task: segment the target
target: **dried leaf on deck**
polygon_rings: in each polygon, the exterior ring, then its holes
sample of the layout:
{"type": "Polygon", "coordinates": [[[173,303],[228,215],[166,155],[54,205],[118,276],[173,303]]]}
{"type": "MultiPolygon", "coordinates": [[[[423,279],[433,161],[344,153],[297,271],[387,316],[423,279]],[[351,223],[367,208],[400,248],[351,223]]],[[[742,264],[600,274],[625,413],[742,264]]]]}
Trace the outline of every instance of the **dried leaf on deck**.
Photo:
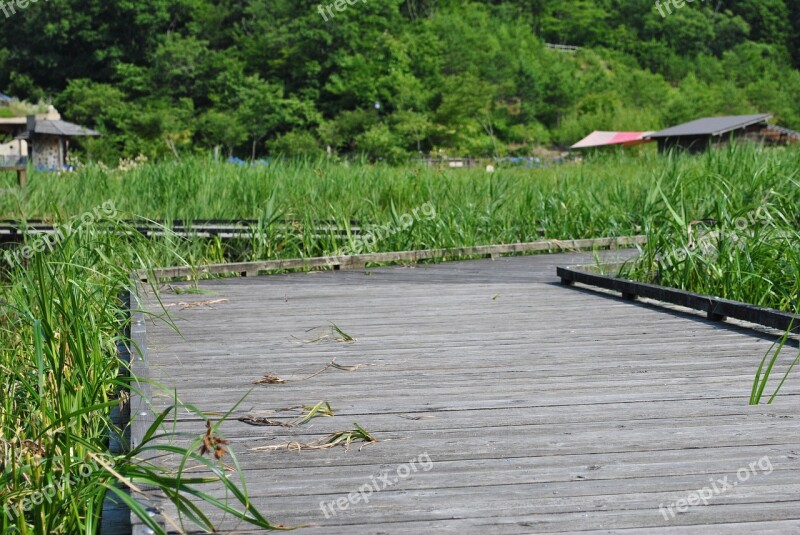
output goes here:
{"type": "Polygon", "coordinates": [[[280,378],[269,374],[254,382],[254,384],[282,384],[286,382],[286,381],[280,378]]]}
{"type": "Polygon", "coordinates": [[[238,418],[238,420],[244,423],[255,426],[266,426],[289,427],[294,427],[295,424],[289,421],[285,421],[273,420],[261,417],[247,416],[238,418]]]}

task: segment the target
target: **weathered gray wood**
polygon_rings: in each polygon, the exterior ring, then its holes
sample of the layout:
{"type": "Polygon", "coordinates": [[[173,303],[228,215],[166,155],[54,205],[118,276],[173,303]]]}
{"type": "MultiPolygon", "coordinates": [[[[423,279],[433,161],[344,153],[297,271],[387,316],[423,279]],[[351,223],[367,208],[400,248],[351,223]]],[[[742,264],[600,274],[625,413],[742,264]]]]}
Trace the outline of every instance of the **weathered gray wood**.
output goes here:
{"type": "MultiPolygon", "coordinates": [[[[240,263],[205,265],[195,269],[186,267],[161,268],[153,271],[152,276],[159,280],[164,280],[234,273],[247,274],[276,271],[315,269],[328,267],[337,269],[362,269],[368,263],[408,262],[415,263],[425,260],[462,258],[488,256],[494,259],[499,258],[501,254],[519,254],[523,253],[565,251],[571,250],[576,251],[590,249],[627,247],[644,244],[647,239],[643,236],[603,238],[576,240],[545,240],[537,242],[441,249],[378,253],[347,256],[336,256],[240,263]]],[[[139,272],[141,279],[146,281],[149,273],[139,272]]]]}
{"type": "MultiPolygon", "coordinates": [[[[610,533],[622,535],[685,535],[689,532],[693,535],[751,535],[755,533],[762,535],[777,535],[796,534],[800,532],[800,521],[789,520],[739,523],[722,522],[711,526],[693,526],[659,527],[619,529],[591,529],[581,531],[581,535],[606,535],[610,533]]],[[[496,523],[488,527],[484,519],[450,519],[443,521],[424,521],[397,523],[391,525],[391,535],[418,535],[422,533],[487,533],[490,528],[492,534],[500,535],[523,534],[529,535],[535,533],[533,521],[528,521],[517,518],[501,518],[496,518],[496,523]]],[[[375,530],[362,525],[350,525],[346,527],[347,534],[360,535],[374,535],[375,530]]],[[[311,535],[331,534],[330,527],[313,526],[303,529],[302,533],[311,535]]],[[[255,532],[245,530],[237,531],[237,535],[249,535],[255,532]]],[[[571,531],[548,531],[552,533],[576,533],[571,531]]]]}
{"type": "MultiPolygon", "coordinates": [[[[151,377],[177,390],[182,399],[217,417],[254,389],[222,429],[243,468],[253,502],[278,523],[317,525],[307,533],[572,533],[578,531],[649,533],[800,533],[800,416],[796,412],[800,383],[790,380],[775,406],[748,407],[749,388],[758,362],[779,333],[749,331],[740,321],[721,326],[683,309],[660,310],[644,302],[629,303],[609,295],[563,288],[555,276],[555,265],[589,259],[585,254],[510,257],[432,265],[204,281],[201,286],[215,295],[161,294],[181,334],[159,321],[147,322],[151,377]],[[429,454],[434,466],[326,519],[319,505],[349,495],[382,471],[391,471],[423,453],[429,454]],[[659,504],[670,504],[709,484],[709,478],[730,477],[767,455],[773,468],[667,522],[659,512],[659,504]],[[329,400],[337,415],[296,428],[248,426],[236,416],[329,400]],[[315,451],[252,451],[256,447],[293,441],[307,442],[350,427],[357,421],[382,441],[369,447],[315,451]],[[267,372],[288,379],[308,377],[334,359],[342,365],[375,364],[350,372],[330,369],[308,380],[277,385],[252,385],[267,372]],[[318,339],[333,322],[358,340],[354,344],[318,339]]],[[[203,422],[194,414],[180,415],[177,430],[202,434],[203,422]]],[[[168,393],[152,391],[156,409],[172,403],[168,393]]],[[[222,528],[247,533],[247,525],[225,521],[222,528]]],[[[786,361],[797,354],[795,346],[787,351],[786,361]]]]}

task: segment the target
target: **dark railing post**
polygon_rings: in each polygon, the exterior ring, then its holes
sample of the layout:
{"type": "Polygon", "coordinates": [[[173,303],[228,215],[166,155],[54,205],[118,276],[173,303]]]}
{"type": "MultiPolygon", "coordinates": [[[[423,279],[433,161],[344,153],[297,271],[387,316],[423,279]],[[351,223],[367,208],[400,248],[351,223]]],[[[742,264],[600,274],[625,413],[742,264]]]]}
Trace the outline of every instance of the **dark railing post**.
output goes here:
{"type": "Polygon", "coordinates": [[[35,143],[36,121],[36,115],[27,115],[27,131],[28,157],[31,162],[35,161],[34,155],[35,153],[35,143]]]}
{"type": "MultiPolygon", "coordinates": [[[[138,300],[135,292],[139,281],[133,273],[131,277],[131,288],[121,291],[119,297],[121,320],[120,340],[117,345],[117,357],[119,361],[119,376],[128,378],[131,382],[125,401],[112,411],[111,418],[115,428],[109,432],[109,450],[116,455],[123,454],[140,445],[141,438],[154,419],[149,403],[152,398],[147,380],[149,375],[146,360],[146,331],[143,312],[138,311],[138,300]]],[[[152,532],[131,511],[128,507],[111,493],[107,493],[103,506],[100,535],[144,535],[152,532]]],[[[160,515],[160,504],[157,497],[153,496],[147,501],[140,496],[135,497],[163,527],[164,523],[160,515]]]]}

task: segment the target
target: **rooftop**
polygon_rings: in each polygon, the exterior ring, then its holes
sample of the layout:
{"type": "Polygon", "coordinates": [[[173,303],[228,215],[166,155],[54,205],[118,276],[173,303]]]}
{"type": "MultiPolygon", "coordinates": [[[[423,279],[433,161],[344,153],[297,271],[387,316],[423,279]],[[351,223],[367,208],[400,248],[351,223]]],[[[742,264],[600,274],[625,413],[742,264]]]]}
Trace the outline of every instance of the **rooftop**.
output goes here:
{"type": "Polygon", "coordinates": [[[716,136],[720,135],[766,121],[774,116],[771,114],[755,114],[751,115],[712,117],[704,118],[678,125],[652,134],[648,136],[651,139],[686,136],[702,136],[707,135],[716,136]]]}
{"type": "MultiPolygon", "coordinates": [[[[101,134],[94,130],[62,120],[36,120],[35,134],[39,134],[74,137],[79,136],[100,136],[101,134]]],[[[30,135],[26,130],[20,137],[26,138],[30,135]]]]}
{"type": "Polygon", "coordinates": [[[615,145],[631,146],[636,145],[650,141],[647,137],[654,132],[622,132],[596,131],[569,148],[573,149],[592,148],[597,147],[615,145]]]}
{"type": "MultiPolygon", "coordinates": [[[[60,115],[54,107],[50,106],[46,113],[35,114],[36,121],[35,134],[75,137],[84,136],[101,136],[99,132],[79,125],[62,120],[60,115]]],[[[0,132],[4,131],[13,135],[18,134],[16,139],[29,139],[30,135],[27,130],[23,131],[27,126],[28,120],[27,116],[20,116],[8,118],[0,118],[0,132]]]]}

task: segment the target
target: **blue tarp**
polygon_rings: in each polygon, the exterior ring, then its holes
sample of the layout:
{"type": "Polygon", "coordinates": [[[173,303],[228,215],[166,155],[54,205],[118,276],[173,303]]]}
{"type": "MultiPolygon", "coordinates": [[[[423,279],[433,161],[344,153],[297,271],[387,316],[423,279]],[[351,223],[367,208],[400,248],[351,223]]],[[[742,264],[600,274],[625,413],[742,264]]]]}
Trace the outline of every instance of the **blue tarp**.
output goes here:
{"type": "Polygon", "coordinates": [[[249,163],[246,161],[236,157],[232,156],[232,157],[228,158],[227,163],[229,163],[241,166],[270,166],[270,159],[262,159],[254,161],[249,163]]]}

